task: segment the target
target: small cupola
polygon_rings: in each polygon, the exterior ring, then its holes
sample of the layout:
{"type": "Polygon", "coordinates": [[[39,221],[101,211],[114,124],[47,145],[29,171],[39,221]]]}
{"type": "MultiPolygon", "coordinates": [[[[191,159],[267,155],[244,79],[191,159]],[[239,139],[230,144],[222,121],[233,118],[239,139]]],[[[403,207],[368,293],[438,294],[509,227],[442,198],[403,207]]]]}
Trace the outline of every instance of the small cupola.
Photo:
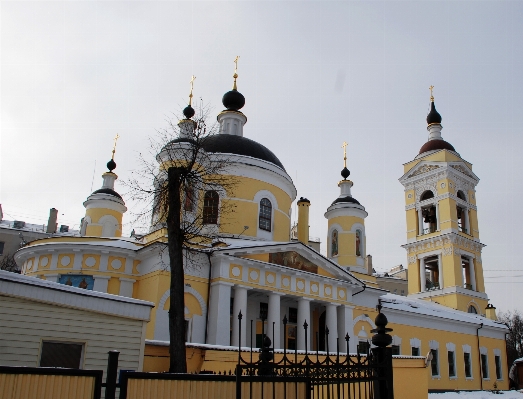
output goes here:
{"type": "Polygon", "coordinates": [[[190,88],[189,101],[188,106],[184,108],[183,113],[186,119],[179,120],[178,124],[180,131],[180,138],[192,138],[194,135],[194,131],[196,126],[196,122],[191,119],[195,114],[195,111],[192,105],[193,92],[195,76],[193,75],[190,81],[190,88]]]}
{"type": "Polygon", "coordinates": [[[243,136],[243,127],[247,120],[244,114],[240,110],[245,104],[245,98],[237,89],[237,81],[238,75],[237,70],[238,62],[240,57],[238,56],[234,59],[235,69],[233,76],[234,81],[232,90],[225,93],[222,99],[222,102],[225,108],[217,117],[217,119],[220,125],[220,134],[227,134],[239,136],[243,136]]]}
{"type": "Polygon", "coordinates": [[[443,149],[451,151],[456,152],[456,151],[452,145],[444,140],[443,139],[441,134],[442,128],[441,121],[442,123],[442,118],[438,111],[436,110],[433,93],[434,86],[430,86],[429,88],[431,92],[430,101],[430,110],[426,118],[427,125],[427,129],[429,133],[428,140],[421,148],[419,152],[419,155],[432,151],[443,150],[443,149]]]}
{"type": "Polygon", "coordinates": [[[114,144],[111,159],[107,164],[108,171],[102,175],[103,182],[102,187],[91,194],[83,204],[86,209],[86,213],[81,223],[80,234],[83,236],[120,237],[122,233],[122,223],[123,215],[127,210],[125,203],[120,195],[114,189],[114,184],[118,177],[113,171],[116,167],[116,163],[114,159],[116,144],[119,135],[117,134],[114,140],[114,144]]]}

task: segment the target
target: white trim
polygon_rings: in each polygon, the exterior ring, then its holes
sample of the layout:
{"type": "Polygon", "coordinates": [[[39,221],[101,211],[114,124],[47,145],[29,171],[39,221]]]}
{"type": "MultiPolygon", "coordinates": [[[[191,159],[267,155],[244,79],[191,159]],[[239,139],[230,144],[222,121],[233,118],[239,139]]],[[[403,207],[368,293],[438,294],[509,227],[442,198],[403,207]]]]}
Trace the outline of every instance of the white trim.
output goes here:
{"type": "Polygon", "coordinates": [[[410,341],[410,346],[412,347],[421,348],[421,340],[420,340],[417,338],[411,338],[410,341]]]}
{"type": "Polygon", "coordinates": [[[429,343],[429,347],[431,350],[435,349],[433,350],[438,350],[439,348],[439,342],[434,340],[430,340],[429,343]]]}
{"type": "Polygon", "coordinates": [[[273,239],[275,227],[275,211],[279,210],[278,205],[276,198],[273,193],[267,190],[259,190],[255,195],[253,200],[257,205],[258,211],[256,221],[257,237],[262,239],[271,240],[273,239]],[[259,222],[261,207],[261,200],[265,198],[270,201],[271,205],[271,212],[270,231],[263,230],[259,226],[259,222]]]}
{"type": "Polygon", "coordinates": [[[455,352],[456,348],[456,345],[453,343],[447,343],[446,346],[447,350],[450,351],[455,352]]]}
{"type": "Polygon", "coordinates": [[[353,319],[353,327],[359,321],[365,321],[371,325],[374,330],[377,327],[369,316],[365,314],[362,314],[353,319]]]}

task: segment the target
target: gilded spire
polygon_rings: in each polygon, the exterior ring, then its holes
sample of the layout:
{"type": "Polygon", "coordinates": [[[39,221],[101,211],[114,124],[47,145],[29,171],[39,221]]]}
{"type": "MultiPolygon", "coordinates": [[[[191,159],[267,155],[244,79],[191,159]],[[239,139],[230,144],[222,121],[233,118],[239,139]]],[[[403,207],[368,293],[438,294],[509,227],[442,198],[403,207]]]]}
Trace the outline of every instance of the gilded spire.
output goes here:
{"type": "Polygon", "coordinates": [[[194,81],[196,78],[193,74],[190,81],[190,87],[189,102],[189,106],[192,106],[193,90],[194,85],[194,81]]]}
{"type": "Polygon", "coordinates": [[[430,99],[431,102],[434,102],[434,98],[433,93],[434,86],[432,84],[429,88],[431,94],[430,99]]]}
{"type": "Polygon", "coordinates": [[[112,158],[111,158],[114,162],[114,158],[116,149],[117,141],[120,136],[117,134],[119,133],[117,133],[114,139],[114,142],[112,152],[112,158]]]}
{"type": "Polygon", "coordinates": [[[237,71],[238,65],[238,63],[240,56],[236,56],[235,60],[234,61],[235,65],[235,69],[233,77],[234,78],[233,89],[233,90],[237,90],[237,85],[236,81],[238,77],[237,71]]]}

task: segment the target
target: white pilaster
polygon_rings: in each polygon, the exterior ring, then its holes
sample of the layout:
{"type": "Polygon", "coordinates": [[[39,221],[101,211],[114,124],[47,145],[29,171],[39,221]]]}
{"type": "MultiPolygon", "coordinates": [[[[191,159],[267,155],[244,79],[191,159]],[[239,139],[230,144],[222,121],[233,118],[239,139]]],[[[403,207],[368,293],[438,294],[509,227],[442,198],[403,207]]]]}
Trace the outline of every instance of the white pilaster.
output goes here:
{"type": "Polygon", "coordinates": [[[470,278],[470,282],[472,286],[472,290],[476,291],[476,283],[475,270],[475,266],[473,257],[469,257],[469,266],[470,278]]]}
{"type": "Polygon", "coordinates": [[[423,220],[422,211],[420,208],[417,212],[418,216],[418,235],[423,235],[423,220]]]}
{"type": "Polygon", "coordinates": [[[420,292],[424,292],[426,289],[426,281],[425,264],[425,260],[424,258],[420,258],[419,260],[420,264],[420,292]]]}
{"type": "Polygon", "coordinates": [[[439,288],[442,289],[444,288],[443,271],[442,256],[441,252],[439,255],[438,253],[438,268],[439,284],[439,288]]]}
{"type": "Polygon", "coordinates": [[[58,253],[53,252],[51,258],[50,270],[57,270],[58,253]]]}
{"type": "Polygon", "coordinates": [[[234,299],[233,303],[232,326],[232,333],[231,346],[237,346],[239,342],[240,338],[239,333],[239,328],[240,324],[239,322],[238,315],[241,311],[242,315],[241,326],[241,346],[246,346],[246,331],[247,309],[247,288],[242,286],[236,285],[234,288],[234,299]]]}
{"type": "Polygon", "coordinates": [[[304,322],[306,321],[309,327],[307,332],[308,336],[307,343],[307,349],[311,350],[310,344],[311,340],[311,333],[312,325],[311,320],[310,305],[311,299],[307,298],[300,298],[298,301],[297,329],[297,346],[298,350],[305,350],[305,331],[303,327],[304,322]]]}
{"type": "Polygon", "coordinates": [[[331,303],[326,303],[326,326],[329,330],[328,341],[328,346],[329,352],[336,352],[337,346],[338,329],[337,320],[337,304],[331,303]]]}
{"type": "Polygon", "coordinates": [[[268,329],[267,334],[271,340],[273,345],[273,349],[280,349],[281,346],[280,341],[280,325],[282,321],[280,319],[280,298],[283,294],[272,292],[269,295],[268,309],[267,328],[268,329]],[[273,322],[274,324],[274,337],[273,334],[273,322]]]}
{"type": "Polygon", "coordinates": [[[81,270],[83,256],[81,251],[73,249],[73,251],[75,255],[74,257],[73,270],[81,270]]]}
{"type": "Polygon", "coordinates": [[[211,284],[210,295],[210,301],[208,332],[208,343],[210,344],[230,346],[230,308],[231,288],[232,284],[220,282],[216,282],[211,284]]]}
{"type": "Polygon", "coordinates": [[[110,276],[102,275],[93,275],[94,280],[93,291],[101,292],[103,293],[107,293],[108,283],[110,276]]]}
{"type": "Polygon", "coordinates": [[[119,278],[120,282],[120,288],[119,295],[132,298],[133,290],[133,286],[136,281],[135,279],[121,278],[119,278]]]}
{"type": "Polygon", "coordinates": [[[440,229],[440,224],[439,207],[439,201],[436,201],[435,205],[436,219],[436,230],[439,231],[440,229]]]}
{"type": "Polygon", "coordinates": [[[472,235],[472,234],[470,226],[469,210],[468,208],[464,211],[465,219],[465,225],[467,232],[467,234],[472,235]]]}
{"type": "Polygon", "coordinates": [[[345,335],[348,334],[350,338],[349,343],[349,352],[355,352],[356,344],[356,340],[354,336],[353,317],[353,306],[342,305],[337,307],[337,315],[338,333],[340,348],[340,352],[345,352],[346,348],[345,335]]]}

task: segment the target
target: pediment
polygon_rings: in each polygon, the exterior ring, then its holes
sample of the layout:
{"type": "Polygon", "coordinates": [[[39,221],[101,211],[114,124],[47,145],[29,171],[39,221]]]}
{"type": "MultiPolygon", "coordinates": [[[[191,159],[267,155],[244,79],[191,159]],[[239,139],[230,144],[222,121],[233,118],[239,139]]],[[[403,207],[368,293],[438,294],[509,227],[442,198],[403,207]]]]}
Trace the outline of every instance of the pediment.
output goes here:
{"type": "Polygon", "coordinates": [[[363,287],[363,283],[355,277],[347,270],[339,266],[309,247],[299,242],[292,242],[290,243],[272,244],[265,246],[261,246],[258,242],[251,246],[249,244],[239,247],[220,248],[219,252],[236,257],[264,263],[273,266],[291,269],[302,272],[310,273],[332,278],[343,280],[363,287]]]}

